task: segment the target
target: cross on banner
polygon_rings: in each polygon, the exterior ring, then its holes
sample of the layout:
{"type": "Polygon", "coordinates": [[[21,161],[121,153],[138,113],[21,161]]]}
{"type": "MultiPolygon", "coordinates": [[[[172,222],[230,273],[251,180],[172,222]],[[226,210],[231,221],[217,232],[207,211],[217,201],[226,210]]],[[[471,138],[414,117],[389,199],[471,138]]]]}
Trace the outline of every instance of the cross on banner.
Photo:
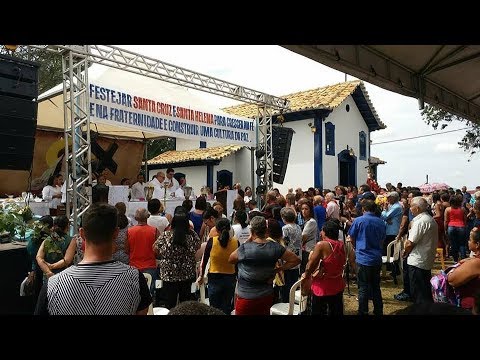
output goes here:
{"type": "Polygon", "coordinates": [[[91,141],[91,150],[92,154],[94,154],[97,159],[95,163],[96,167],[92,166],[92,169],[96,169],[97,171],[101,171],[107,167],[113,174],[116,174],[117,167],[117,163],[113,160],[113,156],[118,148],[118,144],[114,143],[110,144],[110,145],[106,151],[97,143],[96,138],[92,138],[91,141]]]}

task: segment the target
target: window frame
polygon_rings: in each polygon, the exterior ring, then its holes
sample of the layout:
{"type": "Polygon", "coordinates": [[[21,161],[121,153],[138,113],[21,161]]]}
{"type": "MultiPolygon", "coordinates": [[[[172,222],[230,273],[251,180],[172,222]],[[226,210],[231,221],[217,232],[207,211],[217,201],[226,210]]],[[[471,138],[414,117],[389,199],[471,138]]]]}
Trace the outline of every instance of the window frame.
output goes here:
{"type": "Polygon", "coordinates": [[[366,134],[363,130],[359,132],[359,159],[362,160],[366,160],[367,156],[367,136],[366,134]],[[362,142],[363,139],[363,144],[362,142]]]}
{"type": "Polygon", "coordinates": [[[330,155],[334,156],[335,154],[335,126],[332,122],[329,122],[325,123],[325,155],[330,155]]]}

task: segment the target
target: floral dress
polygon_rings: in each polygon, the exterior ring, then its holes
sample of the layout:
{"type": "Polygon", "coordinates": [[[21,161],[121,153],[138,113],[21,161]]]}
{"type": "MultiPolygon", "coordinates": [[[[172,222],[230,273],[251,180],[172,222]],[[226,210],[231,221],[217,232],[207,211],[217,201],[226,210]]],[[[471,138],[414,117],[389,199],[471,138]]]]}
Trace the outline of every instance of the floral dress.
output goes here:
{"type": "Polygon", "coordinates": [[[177,245],[172,243],[173,237],[173,231],[165,231],[164,234],[157,239],[153,246],[159,260],[159,278],[165,281],[172,282],[177,282],[195,279],[196,275],[196,268],[195,253],[200,247],[201,242],[199,237],[195,231],[190,230],[186,237],[186,246],[177,245]]]}
{"type": "MultiPolygon", "coordinates": [[[[53,232],[44,240],[44,260],[49,263],[53,264],[63,259],[65,256],[67,249],[70,244],[71,240],[70,236],[61,232],[53,232]]],[[[60,272],[66,268],[62,268],[58,269],[50,270],[55,274],[60,272]]]]}
{"type": "Polygon", "coordinates": [[[83,240],[79,234],[75,234],[73,238],[76,244],[76,251],[74,257],[74,264],[77,265],[83,260],[84,252],[84,247],[83,240]]]}
{"type": "Polygon", "coordinates": [[[129,263],[129,256],[125,251],[125,244],[127,240],[128,230],[128,225],[126,228],[120,229],[117,237],[115,241],[116,249],[115,254],[114,252],[112,256],[114,260],[119,261],[123,263],[128,265],[129,263]]]}

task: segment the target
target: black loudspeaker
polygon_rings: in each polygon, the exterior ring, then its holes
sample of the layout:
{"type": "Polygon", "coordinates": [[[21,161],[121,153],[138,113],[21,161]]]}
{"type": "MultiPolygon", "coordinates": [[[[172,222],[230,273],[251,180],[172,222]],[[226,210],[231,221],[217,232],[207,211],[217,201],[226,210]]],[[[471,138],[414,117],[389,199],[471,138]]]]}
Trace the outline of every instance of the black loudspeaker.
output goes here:
{"type": "Polygon", "coordinates": [[[19,170],[30,170],[33,158],[33,154],[37,121],[37,115],[38,105],[36,99],[38,95],[38,74],[39,64],[4,55],[0,55],[0,169],[19,170]]]}
{"type": "Polygon", "coordinates": [[[277,126],[272,126],[272,134],[273,170],[273,181],[280,184],[283,184],[287,168],[289,156],[294,130],[290,128],[283,127],[277,126]]]}

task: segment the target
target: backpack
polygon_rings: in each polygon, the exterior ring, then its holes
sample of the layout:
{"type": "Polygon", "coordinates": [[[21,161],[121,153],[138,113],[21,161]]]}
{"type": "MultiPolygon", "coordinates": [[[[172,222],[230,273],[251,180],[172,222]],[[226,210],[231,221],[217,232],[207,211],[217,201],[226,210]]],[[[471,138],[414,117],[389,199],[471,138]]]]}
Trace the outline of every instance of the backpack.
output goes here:
{"type": "Polygon", "coordinates": [[[432,289],[432,295],[434,303],[447,303],[455,306],[460,307],[460,297],[457,290],[452,286],[448,282],[448,273],[455,268],[461,264],[456,264],[442,271],[438,274],[432,277],[430,281],[432,289]]]}

